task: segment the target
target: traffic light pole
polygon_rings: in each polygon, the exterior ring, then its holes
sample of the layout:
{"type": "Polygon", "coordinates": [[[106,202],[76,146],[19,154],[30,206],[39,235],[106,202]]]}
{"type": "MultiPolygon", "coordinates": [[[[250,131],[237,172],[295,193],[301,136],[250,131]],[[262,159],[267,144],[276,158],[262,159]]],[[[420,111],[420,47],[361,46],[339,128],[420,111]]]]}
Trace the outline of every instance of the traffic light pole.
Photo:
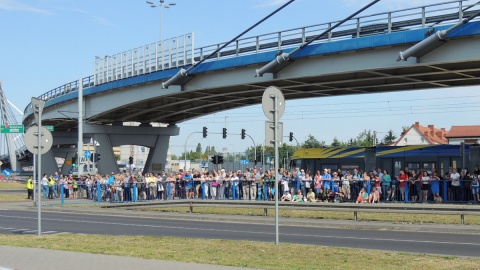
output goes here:
{"type": "Polygon", "coordinates": [[[253,139],[249,134],[244,134],[247,136],[251,139],[254,147],[254,162],[257,158],[256,151],[256,145],[253,139]]]}
{"type": "Polygon", "coordinates": [[[196,134],[201,134],[204,132],[193,132],[189,134],[186,139],[184,146],[184,172],[186,172],[187,168],[186,162],[187,158],[186,148],[187,142],[191,135],[196,134]]]}

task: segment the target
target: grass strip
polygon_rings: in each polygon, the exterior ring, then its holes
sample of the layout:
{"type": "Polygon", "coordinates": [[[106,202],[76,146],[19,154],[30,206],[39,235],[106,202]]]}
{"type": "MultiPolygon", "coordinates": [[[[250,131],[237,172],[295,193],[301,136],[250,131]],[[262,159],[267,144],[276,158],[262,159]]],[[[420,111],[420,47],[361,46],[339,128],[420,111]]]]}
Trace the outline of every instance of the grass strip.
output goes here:
{"type": "Polygon", "coordinates": [[[401,252],[368,251],[356,249],[281,243],[277,245],[271,243],[244,241],[198,239],[167,237],[88,235],[88,242],[84,235],[49,235],[38,237],[31,235],[0,235],[0,245],[4,245],[39,248],[112,255],[187,262],[251,268],[288,270],[299,269],[391,269],[478,269],[480,259],[445,256],[419,255],[401,252]]]}
{"type": "MultiPolygon", "coordinates": [[[[394,213],[378,213],[358,212],[358,220],[367,221],[380,221],[407,224],[421,224],[425,223],[438,224],[461,224],[460,215],[433,215],[394,213]]],[[[292,218],[323,219],[344,220],[353,220],[354,216],[352,212],[323,211],[319,210],[286,210],[282,209],[279,213],[279,217],[292,218]]],[[[260,208],[240,208],[218,207],[193,207],[194,213],[203,214],[233,215],[254,216],[264,216],[264,210],[260,208]]],[[[183,207],[153,207],[137,208],[134,210],[143,211],[150,211],[169,212],[186,213],[190,213],[190,208],[187,206],[183,207]]],[[[480,216],[467,215],[465,218],[465,225],[480,225],[480,216]]],[[[272,209],[268,209],[268,216],[274,217],[275,211],[272,209]]]]}
{"type": "Polygon", "coordinates": [[[22,201],[26,201],[27,199],[27,195],[25,190],[25,194],[11,193],[13,194],[5,193],[0,193],[0,202],[11,202],[22,201]]]}
{"type": "Polygon", "coordinates": [[[8,182],[0,181],[0,190],[5,190],[20,189],[24,189],[26,194],[26,183],[12,182],[8,182]]]}

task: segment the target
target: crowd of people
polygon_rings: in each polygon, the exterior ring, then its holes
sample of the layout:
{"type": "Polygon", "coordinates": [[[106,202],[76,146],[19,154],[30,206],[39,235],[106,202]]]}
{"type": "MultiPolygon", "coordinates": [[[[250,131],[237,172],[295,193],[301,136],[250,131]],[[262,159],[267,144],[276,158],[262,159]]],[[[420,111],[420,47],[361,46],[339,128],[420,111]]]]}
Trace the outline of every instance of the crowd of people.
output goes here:
{"type": "MultiPolygon", "coordinates": [[[[41,193],[44,198],[87,199],[115,202],[153,200],[200,199],[220,200],[224,199],[245,200],[276,200],[298,202],[340,202],[373,203],[395,201],[418,202],[469,201],[480,202],[479,168],[477,164],[472,174],[465,170],[450,169],[441,177],[436,170],[411,170],[407,167],[399,171],[398,175],[392,177],[387,169],[373,168],[368,172],[355,169],[352,172],[325,168],[323,172],[317,171],[313,174],[300,168],[289,171],[283,169],[278,172],[278,193],[275,188],[275,171],[253,168],[227,172],[223,169],[207,171],[190,170],[171,173],[162,172],[157,174],[149,173],[113,173],[109,175],[86,175],[78,178],[71,175],[66,176],[55,173],[43,176],[41,180],[41,193]]],[[[29,197],[34,198],[31,192],[34,187],[30,178],[27,184],[29,197]]]]}

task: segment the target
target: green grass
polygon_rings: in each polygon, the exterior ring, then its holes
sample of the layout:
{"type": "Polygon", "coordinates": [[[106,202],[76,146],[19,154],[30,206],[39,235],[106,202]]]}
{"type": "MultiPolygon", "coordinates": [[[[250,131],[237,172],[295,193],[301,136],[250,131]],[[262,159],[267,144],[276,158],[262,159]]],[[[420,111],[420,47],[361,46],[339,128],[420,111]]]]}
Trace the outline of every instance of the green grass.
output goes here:
{"type": "Polygon", "coordinates": [[[84,235],[49,235],[38,237],[31,235],[0,235],[0,245],[5,245],[40,248],[101,254],[187,262],[262,269],[272,269],[287,270],[296,269],[300,270],[309,269],[444,269],[477,269],[480,264],[480,259],[425,255],[419,255],[401,252],[365,251],[367,250],[280,243],[278,246],[272,243],[244,241],[219,240],[141,236],[119,236],[89,235],[87,242],[84,235]]]}
{"type": "Polygon", "coordinates": [[[4,190],[9,189],[9,190],[14,189],[25,189],[25,193],[26,191],[26,183],[14,182],[0,181],[0,190],[4,190]]]}
{"type": "MultiPolygon", "coordinates": [[[[391,213],[372,213],[358,212],[358,220],[367,221],[380,221],[398,223],[408,223],[417,224],[421,223],[444,224],[461,224],[461,220],[459,215],[431,215],[413,214],[391,213]]],[[[315,210],[290,210],[282,209],[279,213],[279,217],[292,218],[323,219],[344,220],[353,220],[354,216],[352,212],[323,211],[315,210]]],[[[232,215],[255,216],[264,216],[264,210],[260,208],[240,208],[218,207],[193,207],[194,213],[205,214],[232,215]]],[[[159,207],[137,208],[134,210],[143,211],[151,211],[170,212],[189,213],[191,209],[187,206],[183,207],[159,207]]],[[[480,225],[480,216],[467,215],[465,218],[465,224],[470,225],[480,225]]],[[[268,209],[268,216],[274,216],[276,212],[272,209],[268,209]]]]}
{"type": "Polygon", "coordinates": [[[25,194],[15,193],[0,193],[0,202],[10,202],[23,201],[27,201],[27,193],[25,190],[25,194]]]}

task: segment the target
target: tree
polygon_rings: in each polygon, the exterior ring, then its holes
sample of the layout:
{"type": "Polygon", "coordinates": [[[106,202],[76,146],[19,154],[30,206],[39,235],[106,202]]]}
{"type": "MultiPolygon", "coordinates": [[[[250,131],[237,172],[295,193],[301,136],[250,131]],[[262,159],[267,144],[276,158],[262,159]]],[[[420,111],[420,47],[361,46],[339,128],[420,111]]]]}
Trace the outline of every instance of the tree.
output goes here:
{"type": "Polygon", "coordinates": [[[197,153],[201,153],[202,151],[202,147],[200,143],[198,143],[197,146],[196,151],[197,153]]]}
{"type": "Polygon", "coordinates": [[[370,147],[373,146],[373,142],[375,139],[372,131],[370,130],[365,130],[359,134],[356,139],[356,146],[370,147]]]}
{"type": "Polygon", "coordinates": [[[337,137],[334,137],[333,141],[331,145],[331,147],[340,147],[342,144],[343,143],[339,141],[337,137]]]}
{"type": "Polygon", "coordinates": [[[390,145],[396,141],[397,137],[393,132],[393,130],[389,130],[383,139],[383,143],[386,145],[390,145]]]}
{"type": "Polygon", "coordinates": [[[302,144],[302,148],[318,148],[322,147],[326,145],[324,141],[320,142],[312,135],[310,133],[307,137],[307,140],[302,144]]]}

